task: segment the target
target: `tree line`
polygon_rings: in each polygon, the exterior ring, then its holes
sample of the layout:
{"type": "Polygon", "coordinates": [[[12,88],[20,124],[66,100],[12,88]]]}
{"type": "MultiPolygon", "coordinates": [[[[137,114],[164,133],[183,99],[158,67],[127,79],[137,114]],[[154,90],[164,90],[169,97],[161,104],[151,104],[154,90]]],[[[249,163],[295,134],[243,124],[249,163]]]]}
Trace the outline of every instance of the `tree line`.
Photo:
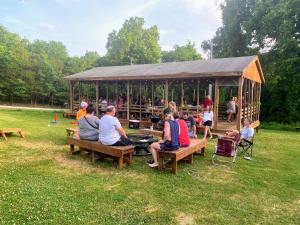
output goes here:
{"type": "Polygon", "coordinates": [[[250,55],[259,55],[266,81],[262,88],[261,107],[261,112],[262,120],[288,123],[300,121],[300,20],[300,0],[225,0],[221,6],[222,14],[222,26],[217,29],[215,36],[210,40],[202,42],[202,48],[206,51],[210,51],[212,44],[213,48],[213,57],[217,58],[250,55]]]}
{"type": "MultiPolygon", "coordinates": [[[[197,51],[193,43],[189,42],[182,46],[175,45],[172,51],[162,51],[159,42],[159,32],[156,26],[145,28],[144,18],[134,17],[126,20],[123,25],[118,31],[114,30],[108,36],[106,47],[108,52],[101,57],[97,52],[86,52],[82,57],[69,57],[66,48],[61,42],[36,40],[32,42],[21,38],[16,34],[7,31],[4,27],[0,26],[0,101],[39,103],[53,105],[61,105],[67,101],[68,93],[68,86],[62,77],[72,74],[97,66],[106,66],[181,61],[201,59],[201,55],[197,51]]],[[[211,51],[213,46],[213,58],[232,57],[251,55],[259,55],[262,65],[266,81],[262,88],[261,107],[261,116],[263,120],[283,122],[287,123],[300,121],[300,25],[299,20],[300,0],[224,0],[220,6],[222,11],[222,26],[218,28],[213,39],[202,42],[202,47],[205,52],[211,51]]]]}
{"type": "Polygon", "coordinates": [[[59,105],[61,106],[68,101],[68,84],[63,78],[68,75],[83,71],[98,66],[106,66],[162,62],[200,59],[201,55],[197,51],[193,43],[189,42],[185,45],[181,46],[176,45],[172,51],[162,51],[159,42],[159,33],[157,27],[144,28],[145,22],[143,18],[136,17],[126,20],[120,30],[111,32],[108,36],[106,47],[108,52],[101,57],[97,52],[87,51],[82,57],[73,57],[69,56],[66,48],[63,43],[55,41],[50,41],[36,40],[31,42],[26,39],[22,38],[17,34],[10,32],[2,26],[0,26],[0,101],[37,104],[59,105]]]}

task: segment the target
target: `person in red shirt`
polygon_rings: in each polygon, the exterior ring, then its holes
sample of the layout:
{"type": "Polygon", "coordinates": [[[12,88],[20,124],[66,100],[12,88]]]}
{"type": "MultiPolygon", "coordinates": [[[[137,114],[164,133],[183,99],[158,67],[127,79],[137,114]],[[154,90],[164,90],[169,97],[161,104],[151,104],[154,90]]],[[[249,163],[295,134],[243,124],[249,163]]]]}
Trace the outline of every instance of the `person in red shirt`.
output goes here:
{"type": "Polygon", "coordinates": [[[203,104],[203,108],[207,108],[207,106],[211,107],[213,103],[212,99],[211,99],[210,95],[207,95],[204,99],[203,104]]]}
{"type": "Polygon", "coordinates": [[[188,131],[188,127],[185,121],[185,120],[179,118],[179,114],[176,110],[173,114],[174,119],[178,122],[179,126],[179,141],[180,147],[186,147],[190,145],[190,139],[188,131]]]}

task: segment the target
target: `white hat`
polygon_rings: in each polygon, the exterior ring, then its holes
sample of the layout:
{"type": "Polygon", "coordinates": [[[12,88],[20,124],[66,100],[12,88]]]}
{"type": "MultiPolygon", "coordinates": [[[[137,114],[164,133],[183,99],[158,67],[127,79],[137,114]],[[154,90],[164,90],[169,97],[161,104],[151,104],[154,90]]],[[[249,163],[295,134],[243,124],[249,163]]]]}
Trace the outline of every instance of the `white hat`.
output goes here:
{"type": "Polygon", "coordinates": [[[82,101],[80,105],[82,109],[83,107],[85,110],[88,106],[88,103],[83,101],[82,101]]]}

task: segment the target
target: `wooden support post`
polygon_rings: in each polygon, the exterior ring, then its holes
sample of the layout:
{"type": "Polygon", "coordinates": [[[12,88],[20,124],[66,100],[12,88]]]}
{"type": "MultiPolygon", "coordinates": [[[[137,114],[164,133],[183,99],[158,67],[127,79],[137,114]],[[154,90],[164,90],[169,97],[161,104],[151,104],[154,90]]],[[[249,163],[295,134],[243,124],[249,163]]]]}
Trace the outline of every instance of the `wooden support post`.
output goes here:
{"type": "Polygon", "coordinates": [[[142,101],[141,103],[142,99],[142,95],[141,97],[142,93],[141,80],[139,83],[139,117],[141,122],[142,118],[142,101]]]}
{"type": "Polygon", "coordinates": [[[108,94],[109,96],[108,91],[108,81],[106,84],[106,100],[108,104],[109,101],[108,96],[109,98],[108,94]]]}
{"type": "Polygon", "coordinates": [[[119,86],[117,81],[116,84],[116,89],[115,87],[116,93],[116,108],[118,103],[119,97],[118,99],[119,91],[118,90],[119,86]]]}
{"type": "Polygon", "coordinates": [[[78,103],[80,106],[81,100],[81,83],[79,80],[78,85],[78,103]]]}
{"type": "Polygon", "coordinates": [[[74,109],[73,100],[74,89],[74,85],[73,81],[70,81],[70,110],[73,114],[74,109]]]}
{"type": "Polygon", "coordinates": [[[153,115],[154,107],[154,81],[152,81],[151,86],[151,97],[152,105],[151,103],[152,109],[152,113],[153,115]]]}
{"type": "Polygon", "coordinates": [[[248,91],[247,89],[248,95],[248,99],[249,105],[248,103],[247,117],[249,117],[252,115],[250,114],[252,105],[251,98],[251,81],[249,80],[247,80],[247,85],[248,91]]]}
{"type": "Polygon", "coordinates": [[[168,80],[166,80],[165,83],[165,88],[164,86],[165,92],[164,90],[165,96],[164,95],[165,102],[165,106],[167,109],[168,105],[168,80]]]}
{"type": "Polygon", "coordinates": [[[238,95],[237,97],[238,101],[238,107],[239,111],[238,111],[236,119],[237,125],[237,130],[240,131],[241,129],[241,110],[240,110],[242,107],[242,98],[243,86],[244,78],[242,77],[239,78],[238,95]]]}
{"type": "Polygon", "coordinates": [[[254,95],[253,97],[254,93],[254,81],[251,81],[251,118],[253,121],[254,107],[254,95]]]}
{"type": "Polygon", "coordinates": [[[184,85],[183,87],[184,83],[183,85],[183,79],[181,82],[181,107],[185,106],[184,105],[184,85]]]}
{"type": "Polygon", "coordinates": [[[96,86],[95,84],[96,92],[96,102],[95,100],[96,108],[96,116],[99,117],[99,81],[96,81],[96,86]]]}
{"type": "Polygon", "coordinates": [[[261,100],[260,102],[261,94],[261,83],[259,83],[258,90],[258,120],[260,120],[260,114],[261,100]]]}
{"type": "Polygon", "coordinates": [[[214,101],[214,122],[213,120],[214,124],[214,129],[217,129],[218,125],[218,117],[219,111],[218,113],[219,101],[219,81],[217,77],[215,81],[215,86],[214,101]]]}
{"type": "Polygon", "coordinates": [[[129,82],[128,80],[126,84],[127,94],[127,120],[131,119],[130,118],[130,91],[129,82]]]}
{"type": "Polygon", "coordinates": [[[197,100],[196,100],[197,114],[199,111],[199,99],[200,87],[199,83],[200,83],[198,79],[197,81],[197,100]]]}

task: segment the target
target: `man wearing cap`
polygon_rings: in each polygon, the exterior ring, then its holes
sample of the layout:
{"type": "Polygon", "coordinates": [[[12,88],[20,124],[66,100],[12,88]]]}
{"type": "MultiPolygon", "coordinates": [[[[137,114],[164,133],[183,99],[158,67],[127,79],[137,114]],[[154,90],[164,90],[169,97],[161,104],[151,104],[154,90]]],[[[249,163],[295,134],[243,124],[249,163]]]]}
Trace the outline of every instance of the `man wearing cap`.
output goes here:
{"type": "Polygon", "coordinates": [[[127,136],[119,121],[115,116],[116,110],[114,106],[108,106],[106,110],[106,114],[100,119],[99,124],[99,140],[102,144],[112,146],[122,146],[131,145],[132,143],[127,137],[127,136]]]}

